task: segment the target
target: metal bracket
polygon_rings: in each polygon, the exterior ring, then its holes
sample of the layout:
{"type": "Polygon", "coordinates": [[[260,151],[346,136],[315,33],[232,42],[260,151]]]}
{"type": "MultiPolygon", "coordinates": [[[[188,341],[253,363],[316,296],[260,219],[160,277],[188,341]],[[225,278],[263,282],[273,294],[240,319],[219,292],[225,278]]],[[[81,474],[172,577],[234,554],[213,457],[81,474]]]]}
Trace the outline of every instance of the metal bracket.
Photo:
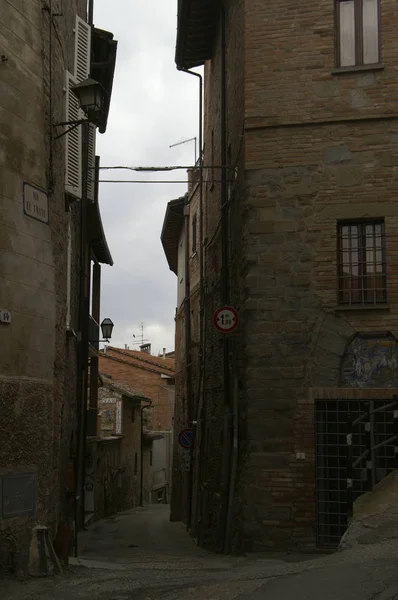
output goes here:
{"type": "Polygon", "coordinates": [[[53,124],[54,127],[62,126],[71,125],[71,127],[54,138],[56,140],[62,137],[70,132],[76,128],[83,123],[89,122],[88,121],[88,119],[80,119],[78,120],[65,122],[57,123],[53,124]]]}

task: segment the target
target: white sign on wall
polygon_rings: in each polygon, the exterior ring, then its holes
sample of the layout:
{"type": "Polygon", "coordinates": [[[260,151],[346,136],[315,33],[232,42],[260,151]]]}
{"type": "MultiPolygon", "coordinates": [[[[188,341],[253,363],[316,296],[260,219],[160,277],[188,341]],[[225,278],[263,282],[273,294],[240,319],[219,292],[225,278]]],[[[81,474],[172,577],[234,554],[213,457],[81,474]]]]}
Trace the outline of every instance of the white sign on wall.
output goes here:
{"type": "Polygon", "coordinates": [[[12,319],[11,318],[11,312],[6,309],[0,309],[0,321],[1,323],[10,324],[12,319]]]}
{"type": "Polygon", "coordinates": [[[23,187],[23,207],[25,215],[47,224],[49,223],[49,202],[47,192],[42,189],[24,182],[23,187]]]}

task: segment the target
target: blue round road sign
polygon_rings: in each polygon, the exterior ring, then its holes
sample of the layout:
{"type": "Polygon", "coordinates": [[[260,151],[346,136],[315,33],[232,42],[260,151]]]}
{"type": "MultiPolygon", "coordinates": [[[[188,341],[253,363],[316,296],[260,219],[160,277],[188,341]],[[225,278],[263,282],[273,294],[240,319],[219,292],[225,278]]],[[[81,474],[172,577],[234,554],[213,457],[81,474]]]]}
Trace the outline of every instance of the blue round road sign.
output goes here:
{"type": "Polygon", "coordinates": [[[193,439],[193,433],[192,429],[188,428],[181,430],[179,434],[178,439],[180,446],[185,449],[188,449],[192,447],[193,439]]]}

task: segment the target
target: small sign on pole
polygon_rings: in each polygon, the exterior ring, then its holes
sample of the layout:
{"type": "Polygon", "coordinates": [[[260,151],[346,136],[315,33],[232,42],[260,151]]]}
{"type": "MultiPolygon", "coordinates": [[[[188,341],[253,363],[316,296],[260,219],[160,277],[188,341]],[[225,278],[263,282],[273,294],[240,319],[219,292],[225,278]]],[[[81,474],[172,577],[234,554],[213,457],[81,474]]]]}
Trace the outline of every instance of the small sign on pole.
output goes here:
{"type": "Polygon", "coordinates": [[[178,441],[181,447],[185,449],[189,449],[192,447],[193,441],[193,433],[192,429],[188,428],[181,430],[178,437],[178,441]]]}
{"type": "Polygon", "coordinates": [[[223,333],[229,333],[235,330],[238,325],[239,319],[237,311],[233,308],[229,306],[223,306],[216,310],[213,319],[213,323],[217,330],[223,333]]]}

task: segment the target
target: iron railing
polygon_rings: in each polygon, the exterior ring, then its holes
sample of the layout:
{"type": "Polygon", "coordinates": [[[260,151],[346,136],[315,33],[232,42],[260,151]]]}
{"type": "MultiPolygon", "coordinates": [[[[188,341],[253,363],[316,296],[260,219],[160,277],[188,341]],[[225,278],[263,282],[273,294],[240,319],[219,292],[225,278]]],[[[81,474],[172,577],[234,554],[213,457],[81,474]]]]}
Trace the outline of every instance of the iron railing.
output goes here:
{"type": "Polygon", "coordinates": [[[317,546],[328,548],[336,548],[348,525],[353,512],[353,504],[360,495],[370,490],[383,478],[397,467],[398,455],[398,396],[390,400],[348,400],[344,399],[320,400],[316,401],[316,482],[317,504],[317,546]]]}
{"type": "Polygon", "coordinates": [[[362,464],[366,469],[366,482],[364,491],[371,491],[379,480],[377,469],[377,459],[376,452],[388,446],[394,445],[394,458],[395,468],[398,468],[398,396],[395,395],[392,402],[379,406],[375,406],[374,401],[370,401],[366,402],[366,411],[354,419],[351,413],[348,414],[346,444],[347,442],[347,513],[348,519],[352,518],[354,501],[353,478],[354,470],[360,468],[362,464]],[[392,409],[393,435],[388,437],[375,444],[377,424],[376,415],[384,413],[392,409]],[[354,439],[355,427],[362,423],[364,427],[364,433],[365,449],[354,459],[354,439]]]}

